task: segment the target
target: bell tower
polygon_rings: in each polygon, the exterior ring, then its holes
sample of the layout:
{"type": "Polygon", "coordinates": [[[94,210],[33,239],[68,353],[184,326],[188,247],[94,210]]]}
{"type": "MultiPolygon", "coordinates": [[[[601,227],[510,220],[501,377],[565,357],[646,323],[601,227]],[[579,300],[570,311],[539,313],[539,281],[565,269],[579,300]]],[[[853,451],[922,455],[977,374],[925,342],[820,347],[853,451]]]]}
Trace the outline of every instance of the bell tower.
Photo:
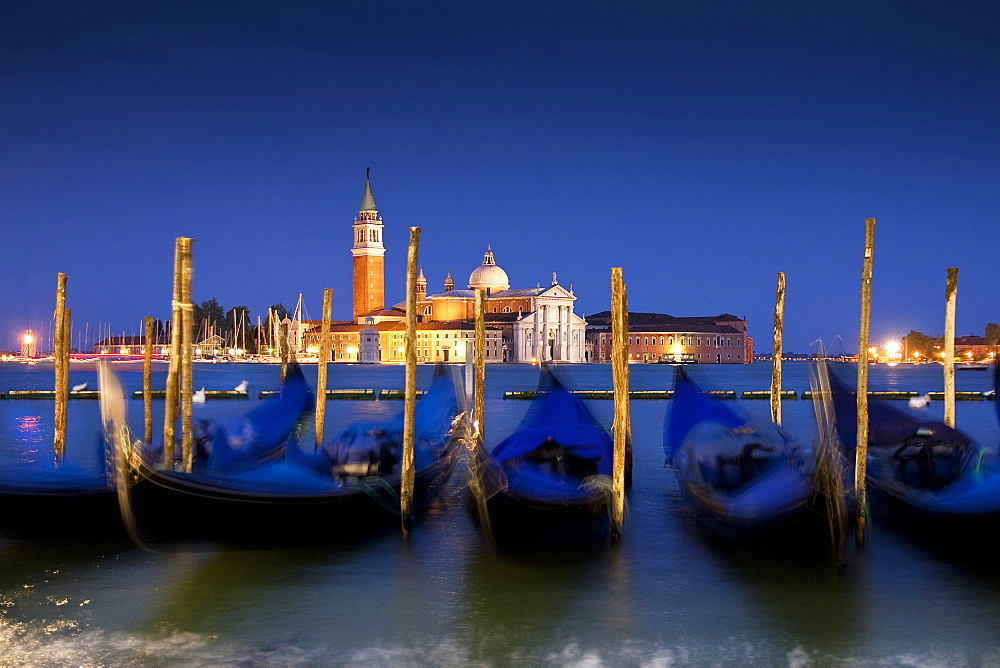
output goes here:
{"type": "Polygon", "coordinates": [[[384,257],[385,250],[382,239],[383,225],[375,204],[370,184],[370,167],[366,172],[366,181],[359,212],[353,224],[354,242],[351,252],[353,256],[353,312],[355,319],[359,316],[374,310],[384,309],[384,257]]]}

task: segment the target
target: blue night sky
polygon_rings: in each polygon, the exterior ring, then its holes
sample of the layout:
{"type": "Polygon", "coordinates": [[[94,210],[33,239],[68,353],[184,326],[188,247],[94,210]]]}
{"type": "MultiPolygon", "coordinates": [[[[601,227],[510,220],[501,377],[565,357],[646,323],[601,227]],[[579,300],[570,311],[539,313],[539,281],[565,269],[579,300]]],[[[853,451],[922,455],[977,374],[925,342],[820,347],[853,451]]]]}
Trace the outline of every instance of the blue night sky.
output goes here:
{"type": "Polygon", "coordinates": [[[552,271],[576,290],[578,314],[609,309],[610,267],[623,266],[631,309],[687,316],[727,312],[746,317],[758,351],[770,351],[776,271],[787,273],[785,350],[806,351],[815,338],[856,349],[865,217],[877,218],[871,337],[879,342],[914,330],[942,334],[946,268],[959,266],[958,334],[978,333],[1000,318],[996,280],[1000,107],[1000,6],[995,2],[503,2],[18,2],[6,4],[0,17],[0,350],[13,349],[23,328],[50,329],[57,272],[66,272],[75,331],[109,322],[114,332],[138,333],[143,315],[169,318],[174,237],[195,237],[195,302],[215,297],[226,307],[247,305],[254,320],[278,301],[291,309],[302,292],[308,316],[318,318],[324,287],[334,288],[334,318],[350,318],[352,230],[368,167],[385,230],[387,303],[403,301],[408,226],[422,227],[421,263],[433,293],[451,269],[462,288],[489,243],[516,288],[550,283],[552,271]]]}

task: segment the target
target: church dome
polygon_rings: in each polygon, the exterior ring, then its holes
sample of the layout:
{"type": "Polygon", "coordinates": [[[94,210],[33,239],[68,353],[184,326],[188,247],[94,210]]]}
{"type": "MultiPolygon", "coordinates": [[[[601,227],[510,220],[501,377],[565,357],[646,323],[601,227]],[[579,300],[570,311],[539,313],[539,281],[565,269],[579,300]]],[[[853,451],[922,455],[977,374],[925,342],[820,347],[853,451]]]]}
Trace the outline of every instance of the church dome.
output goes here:
{"type": "Polygon", "coordinates": [[[482,265],[474,270],[470,276],[469,281],[469,289],[486,288],[491,294],[509,289],[509,280],[506,272],[500,267],[496,265],[493,254],[489,246],[484,256],[482,265]]]}

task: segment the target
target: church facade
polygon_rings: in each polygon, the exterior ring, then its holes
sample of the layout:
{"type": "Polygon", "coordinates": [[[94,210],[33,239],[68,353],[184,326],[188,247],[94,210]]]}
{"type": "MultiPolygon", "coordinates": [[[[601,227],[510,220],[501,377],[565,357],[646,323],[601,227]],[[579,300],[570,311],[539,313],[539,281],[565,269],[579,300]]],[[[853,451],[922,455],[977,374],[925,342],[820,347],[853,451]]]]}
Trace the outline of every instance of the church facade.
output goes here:
{"type": "MultiPolygon", "coordinates": [[[[417,284],[418,321],[425,323],[448,321],[473,322],[476,290],[484,291],[485,320],[488,327],[496,327],[502,331],[503,347],[503,361],[510,363],[536,363],[549,361],[578,363],[584,361],[586,322],[574,313],[575,294],[559,284],[554,273],[550,287],[511,288],[507,273],[496,262],[492,249],[488,246],[481,265],[470,273],[467,289],[455,289],[450,270],[441,293],[427,295],[426,280],[421,271],[417,284]]],[[[405,304],[397,304],[394,308],[403,309],[405,304]]]]}
{"type": "MultiPolygon", "coordinates": [[[[474,312],[476,289],[485,292],[486,358],[487,363],[576,362],[584,362],[586,322],[572,311],[575,300],[572,290],[559,285],[554,273],[551,286],[512,289],[505,271],[496,264],[492,249],[488,247],[481,264],[471,272],[466,288],[456,288],[450,269],[440,292],[429,294],[422,269],[417,282],[417,362],[463,362],[474,341],[474,312]]],[[[378,211],[372,191],[369,172],[366,179],[359,211],[353,223],[353,321],[331,323],[331,361],[370,363],[398,363],[405,359],[405,301],[385,308],[383,221],[378,211]]],[[[321,322],[311,321],[303,338],[303,345],[310,350],[319,350],[321,322]]]]}

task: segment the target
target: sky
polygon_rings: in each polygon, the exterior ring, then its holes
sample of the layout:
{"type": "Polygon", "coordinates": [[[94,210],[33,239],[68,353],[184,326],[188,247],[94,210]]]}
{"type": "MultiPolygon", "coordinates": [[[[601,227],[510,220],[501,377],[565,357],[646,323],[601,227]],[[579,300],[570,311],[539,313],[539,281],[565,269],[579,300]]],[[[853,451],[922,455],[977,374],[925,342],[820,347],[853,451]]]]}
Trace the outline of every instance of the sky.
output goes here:
{"type": "Polygon", "coordinates": [[[808,352],[815,341],[851,352],[857,348],[865,218],[876,222],[871,338],[883,342],[913,331],[943,334],[947,269],[958,266],[957,333],[982,335],[987,323],[1000,321],[996,257],[1000,211],[1000,4],[993,2],[785,2],[648,1],[452,2],[425,0],[306,2],[33,2],[5,2],[0,17],[0,350],[12,350],[25,327],[50,333],[58,272],[66,273],[75,342],[85,328],[139,334],[143,316],[170,316],[174,238],[189,235],[194,241],[194,300],[248,306],[252,320],[278,302],[291,309],[302,293],[307,316],[319,319],[324,288],[334,289],[334,319],[350,319],[352,223],[361,201],[366,167],[384,225],[387,303],[404,301],[407,228],[421,227],[420,262],[433,294],[450,269],[461,288],[489,245],[515,288],[558,282],[574,290],[578,315],[609,309],[611,267],[622,267],[631,310],[693,317],[727,312],[746,318],[758,352],[770,352],[777,271],[786,273],[785,350],[808,352]]]}

